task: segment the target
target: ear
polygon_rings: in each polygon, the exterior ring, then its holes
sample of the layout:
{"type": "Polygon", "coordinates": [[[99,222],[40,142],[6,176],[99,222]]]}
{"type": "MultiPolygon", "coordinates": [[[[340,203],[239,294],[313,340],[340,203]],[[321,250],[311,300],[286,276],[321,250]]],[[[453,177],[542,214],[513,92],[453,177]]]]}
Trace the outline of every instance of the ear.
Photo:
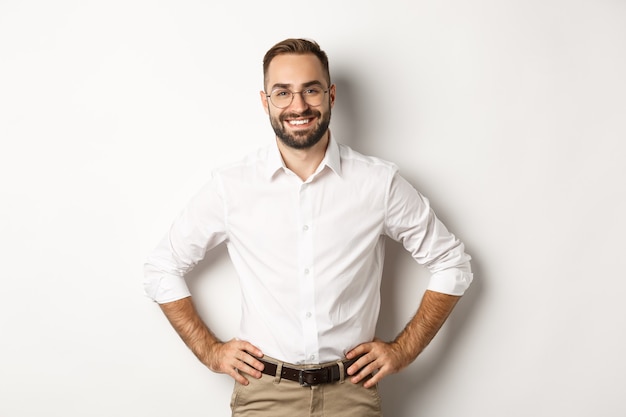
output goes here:
{"type": "Polygon", "coordinates": [[[329,93],[330,101],[330,107],[333,108],[335,102],[336,92],[336,85],[334,84],[333,83],[330,87],[329,93]]]}
{"type": "Polygon", "coordinates": [[[269,114],[269,104],[268,99],[265,92],[261,90],[260,92],[260,96],[262,103],[263,106],[266,113],[267,114],[269,114]]]}

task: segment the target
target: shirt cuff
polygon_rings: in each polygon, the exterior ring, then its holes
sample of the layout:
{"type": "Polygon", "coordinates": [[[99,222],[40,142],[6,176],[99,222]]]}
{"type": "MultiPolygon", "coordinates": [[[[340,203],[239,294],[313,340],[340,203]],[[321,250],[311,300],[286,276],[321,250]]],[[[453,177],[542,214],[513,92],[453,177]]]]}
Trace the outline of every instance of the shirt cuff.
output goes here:
{"type": "Polygon", "coordinates": [[[146,265],[144,269],[144,290],[147,296],[159,304],[175,301],[184,298],[189,297],[191,294],[185,281],[184,277],[165,273],[156,269],[150,265],[146,265]]]}
{"type": "Polygon", "coordinates": [[[427,289],[433,291],[456,296],[462,296],[469,287],[473,279],[473,273],[454,268],[443,270],[432,274],[427,289]]]}

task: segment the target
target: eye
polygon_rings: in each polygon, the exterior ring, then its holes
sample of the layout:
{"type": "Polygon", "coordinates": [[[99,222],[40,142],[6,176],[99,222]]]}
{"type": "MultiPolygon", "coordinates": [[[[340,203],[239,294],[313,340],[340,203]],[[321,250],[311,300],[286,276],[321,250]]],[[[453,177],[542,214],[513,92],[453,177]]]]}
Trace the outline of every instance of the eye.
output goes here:
{"type": "Polygon", "coordinates": [[[292,94],[287,90],[276,90],[272,92],[272,96],[276,98],[285,98],[290,96],[292,94]]]}
{"type": "Polygon", "coordinates": [[[320,88],[314,87],[310,87],[312,88],[305,89],[302,93],[308,96],[315,96],[321,94],[322,90],[320,88]]]}

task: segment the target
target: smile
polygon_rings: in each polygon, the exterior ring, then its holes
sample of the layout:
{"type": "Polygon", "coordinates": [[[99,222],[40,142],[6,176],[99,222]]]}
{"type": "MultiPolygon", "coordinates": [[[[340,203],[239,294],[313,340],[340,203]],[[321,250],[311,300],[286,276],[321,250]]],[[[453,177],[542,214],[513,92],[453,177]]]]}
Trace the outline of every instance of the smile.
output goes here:
{"type": "Polygon", "coordinates": [[[299,120],[290,120],[287,122],[291,125],[296,125],[294,126],[308,124],[310,121],[310,119],[303,119],[299,120]]]}

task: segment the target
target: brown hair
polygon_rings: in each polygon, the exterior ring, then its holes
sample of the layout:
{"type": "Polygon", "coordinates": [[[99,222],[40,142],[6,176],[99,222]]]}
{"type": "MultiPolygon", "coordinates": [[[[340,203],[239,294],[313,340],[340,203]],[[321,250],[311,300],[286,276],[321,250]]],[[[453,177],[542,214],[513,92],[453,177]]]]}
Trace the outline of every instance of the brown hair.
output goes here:
{"type": "Polygon", "coordinates": [[[281,41],[268,50],[265,55],[263,61],[263,66],[264,86],[267,82],[267,72],[271,62],[276,56],[284,54],[314,54],[321,62],[327,81],[330,86],[330,76],[328,58],[326,54],[315,41],[304,39],[292,39],[294,38],[281,41]]]}

